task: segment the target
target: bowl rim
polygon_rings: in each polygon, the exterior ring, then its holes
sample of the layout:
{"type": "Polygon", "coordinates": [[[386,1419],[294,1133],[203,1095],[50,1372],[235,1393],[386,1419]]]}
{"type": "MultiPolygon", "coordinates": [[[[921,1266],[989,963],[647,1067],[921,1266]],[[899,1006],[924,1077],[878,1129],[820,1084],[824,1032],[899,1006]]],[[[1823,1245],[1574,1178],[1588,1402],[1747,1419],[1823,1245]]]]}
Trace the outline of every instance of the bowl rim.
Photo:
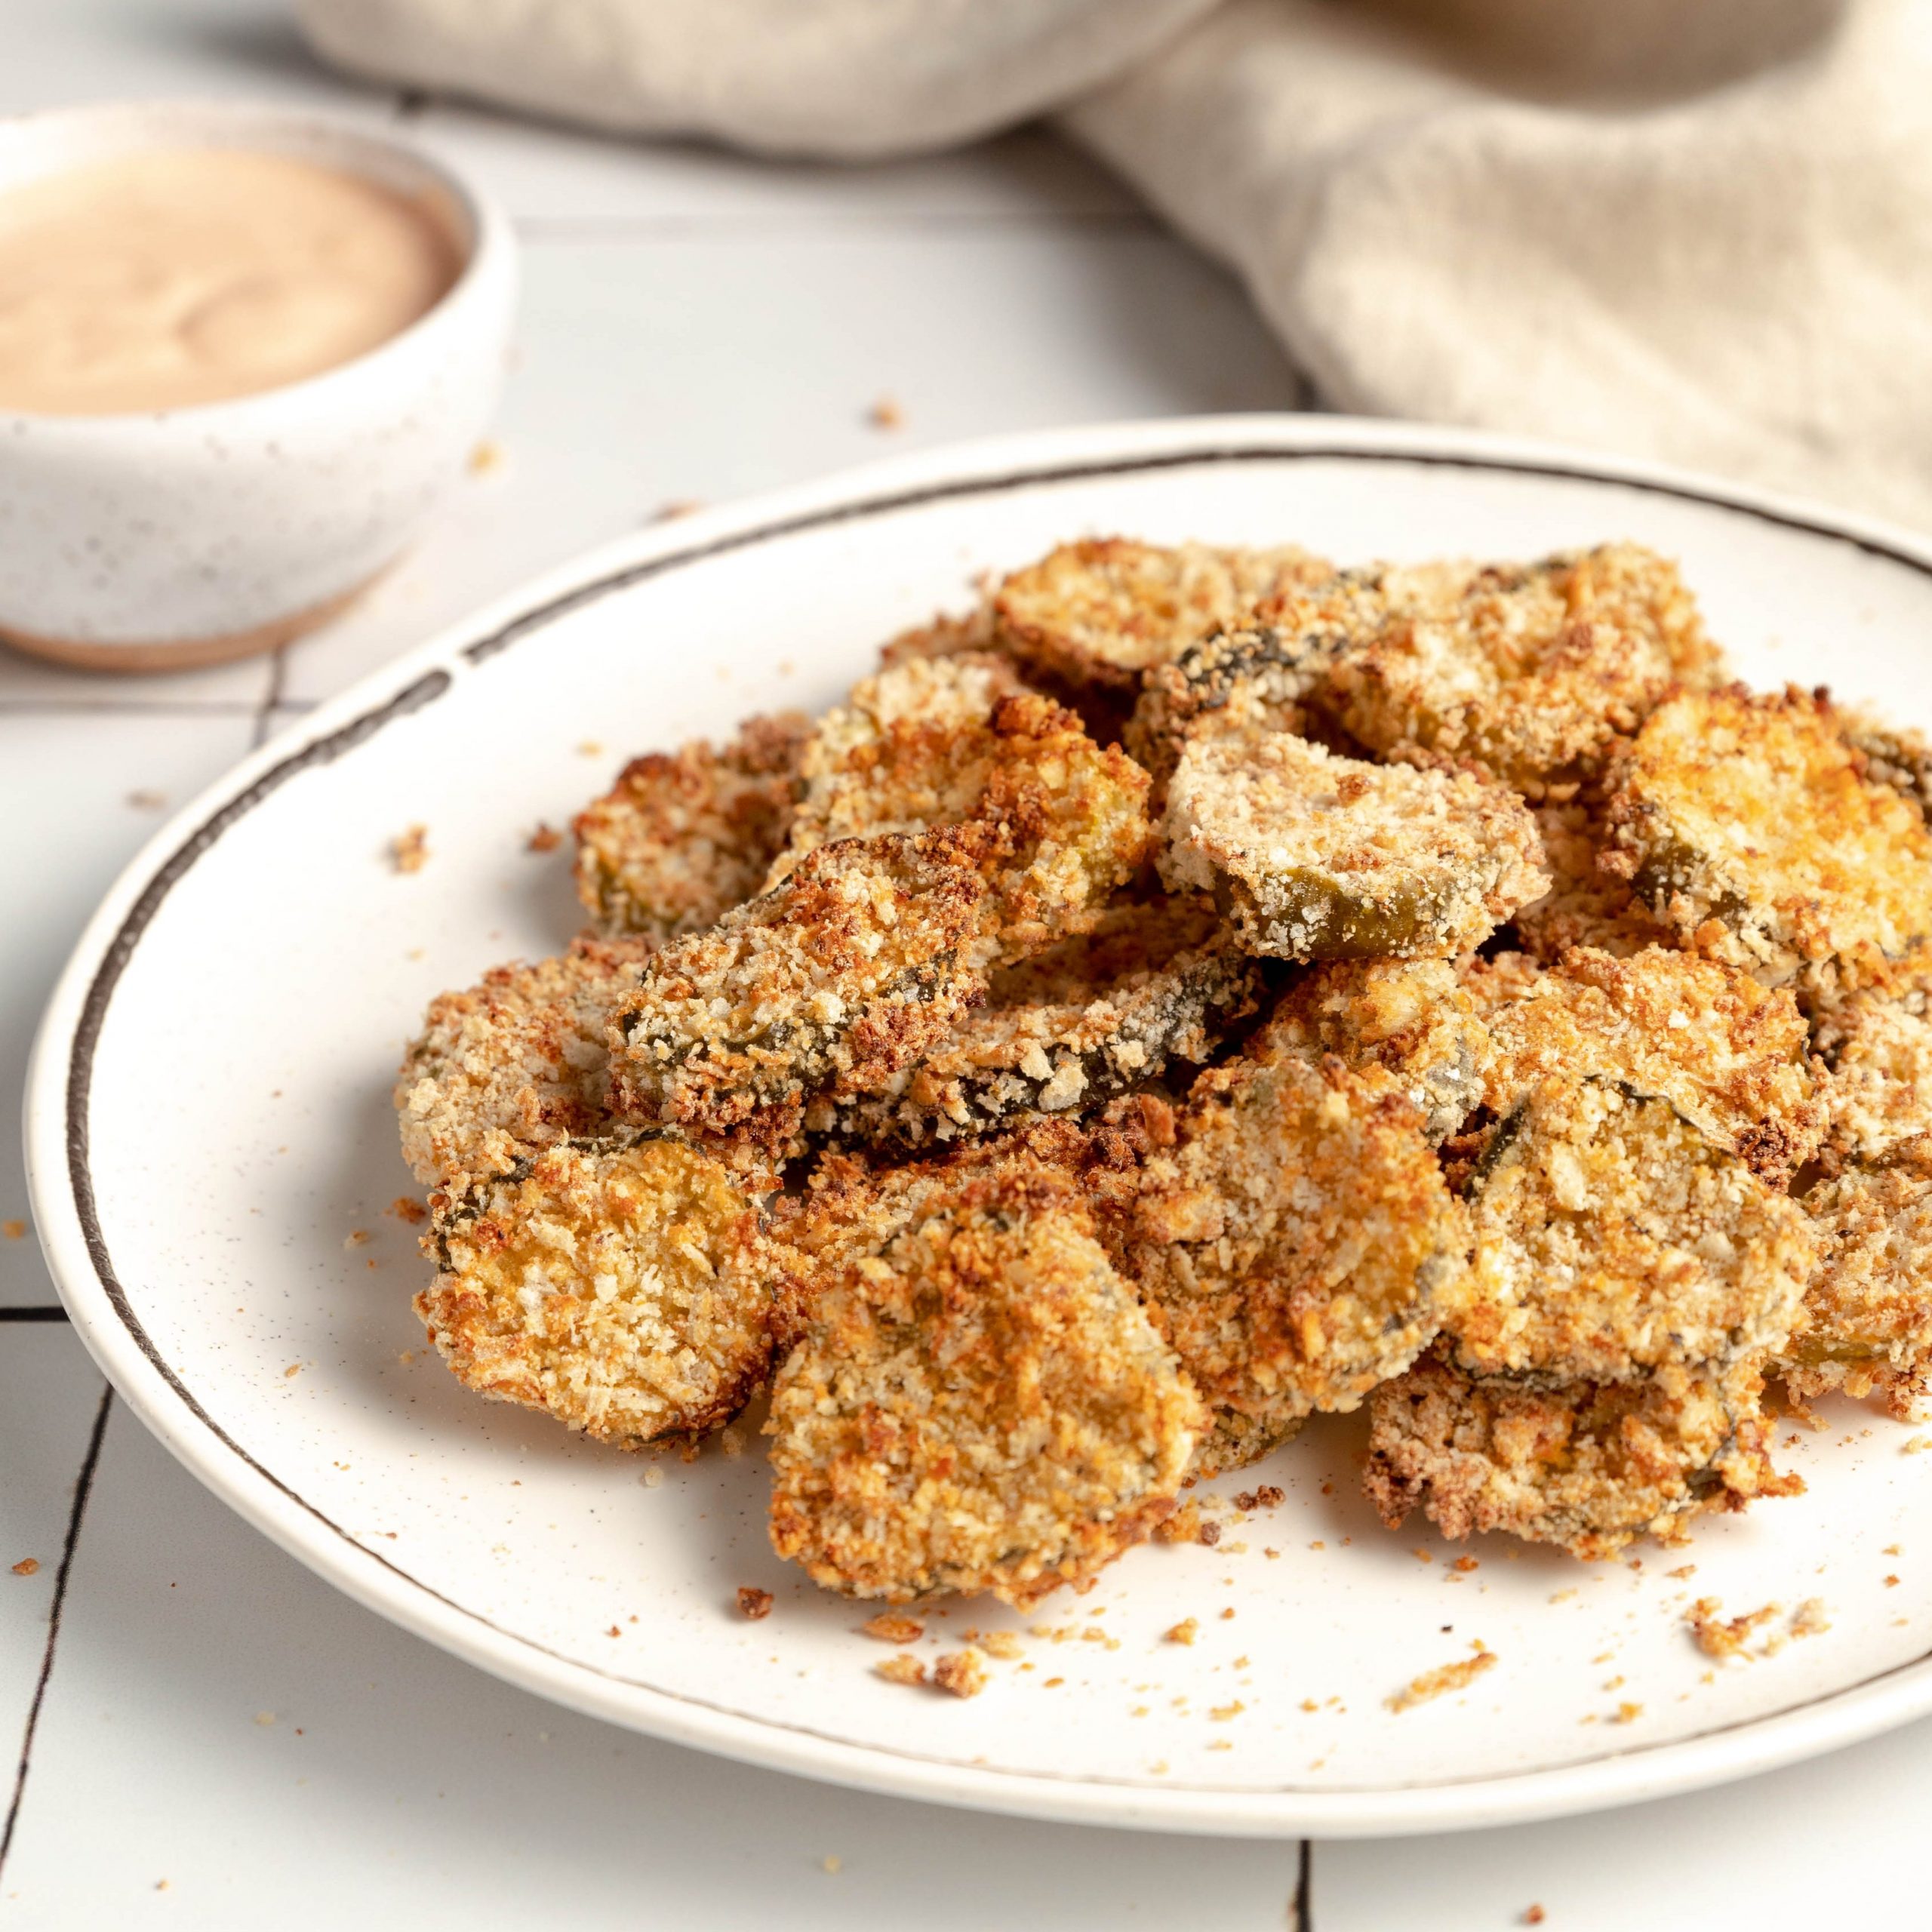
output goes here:
{"type": "MultiPolygon", "coordinates": [[[[428,334],[446,330],[460,310],[472,308],[478,291],[506,269],[515,251],[512,225],[494,198],[470,177],[417,140],[337,111],[197,97],[164,97],[40,108],[0,116],[0,146],[73,128],[151,127],[153,134],[129,143],[127,152],[216,147],[249,150],[248,134],[269,129],[338,145],[340,151],[316,165],[376,178],[357,162],[355,149],[383,151],[419,169],[451,198],[467,224],[466,254],[460,272],[434,304],[403,328],[347,359],[297,380],[216,401],[162,409],[69,414],[0,408],[0,432],[79,441],[137,430],[189,432],[236,426],[248,411],[328,402],[331,391],[368,378],[374,369],[417,352],[428,334]]],[[[258,152],[278,152],[264,143],[258,152]]],[[[0,202],[9,190],[0,184],[0,202]]]]}
{"type": "Polygon", "coordinates": [[[1568,1764],[1417,1783],[1333,1789],[1162,1785],[962,1764],[783,1724],[617,1675],[494,1624],[349,1534],[228,1435],[155,1351],[119,1282],[93,1211],[87,1132],[92,1048],[115,983],[171,886],[242,816],[311,764],[334,760],[583,605],[657,574],[799,532],[935,500],[1134,470],[1281,460],[1410,463],[1632,487],[1834,541],[1932,577],[1932,538],[1885,521],[1667,465],[1484,432],[1346,417],[1251,414],[1094,425],[986,438],[893,457],[625,535],[539,576],[359,679],[242,761],[159,829],[108,891],[60,975],[34,1044],[25,1094],[24,1143],[34,1226],[78,1334],[134,1414],[206,1487],[282,1548],[366,1607],[489,1672],[564,1706],[679,1744],[846,1786],[1041,1820],[1223,1836],[1386,1836],[1497,1826],[1660,1799],[1809,1758],[1932,1713],[1932,1653],[1757,1716],[1568,1764]]]}

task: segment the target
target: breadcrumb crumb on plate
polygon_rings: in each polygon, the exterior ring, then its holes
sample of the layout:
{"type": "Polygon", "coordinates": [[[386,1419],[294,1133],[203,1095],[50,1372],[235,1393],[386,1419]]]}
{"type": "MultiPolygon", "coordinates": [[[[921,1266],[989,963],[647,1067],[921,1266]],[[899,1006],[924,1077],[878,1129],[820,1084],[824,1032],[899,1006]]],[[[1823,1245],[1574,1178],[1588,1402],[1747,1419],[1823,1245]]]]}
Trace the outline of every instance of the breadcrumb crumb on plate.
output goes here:
{"type": "Polygon", "coordinates": [[[1516,795],[1467,774],[1367,764],[1284,732],[1253,737],[1213,736],[1189,741],[1168,789],[1163,869],[1171,885],[1214,892],[1250,951],[1300,961],[1383,956],[1450,958],[1476,945],[1518,906],[1540,897],[1549,888],[1534,819],[1516,795]]]}

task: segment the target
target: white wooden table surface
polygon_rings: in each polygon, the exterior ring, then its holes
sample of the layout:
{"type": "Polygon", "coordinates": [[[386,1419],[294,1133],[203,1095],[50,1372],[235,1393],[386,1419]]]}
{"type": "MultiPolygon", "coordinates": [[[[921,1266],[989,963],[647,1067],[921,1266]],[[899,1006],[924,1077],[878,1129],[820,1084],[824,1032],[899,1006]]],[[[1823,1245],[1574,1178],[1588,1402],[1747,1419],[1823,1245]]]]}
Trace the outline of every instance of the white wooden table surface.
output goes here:
{"type": "MultiPolygon", "coordinates": [[[[1491,1928],[1540,1905],[1552,1930],[1932,1923],[1932,1894],[1918,1874],[1932,1785],[1932,1728],[1921,1725],[1812,1764],[1707,1795],[1581,1820],[1445,1838],[1314,1844],[1172,1838],[1014,1822],[841,1792],[685,1752],[555,1709],[454,1662],[337,1595],[208,1497],[113,1400],[64,1323],[32,1241],[0,1235],[0,1761],[18,1757],[0,1854],[0,1927],[336,1927],[362,1920],[473,1932],[549,1925],[972,1927],[1491,1928]]],[[[309,63],[276,0],[0,0],[0,112],[112,97],[250,95],[408,124],[497,192],[523,238],[525,288],[518,357],[497,435],[503,461],[473,478],[430,540],[343,623],[269,660],[178,678],[109,681],[58,672],[0,651],[0,1096],[17,1094],[40,1004],[92,902],[155,824],[153,795],[178,802],[305,707],[491,595],[682,500],[712,500],[810,476],[874,454],[980,432],[1118,417],[1295,405],[1301,387],[1232,285],[1146,218],[1121,189],[1046,137],[1026,134],[947,158],[846,172],[764,166],[691,149],[635,149],[343,85],[309,63]],[[892,432],[868,420],[886,395],[904,412],[892,432]]],[[[26,1214],[15,1106],[0,1103],[0,1223],[26,1214]]]]}

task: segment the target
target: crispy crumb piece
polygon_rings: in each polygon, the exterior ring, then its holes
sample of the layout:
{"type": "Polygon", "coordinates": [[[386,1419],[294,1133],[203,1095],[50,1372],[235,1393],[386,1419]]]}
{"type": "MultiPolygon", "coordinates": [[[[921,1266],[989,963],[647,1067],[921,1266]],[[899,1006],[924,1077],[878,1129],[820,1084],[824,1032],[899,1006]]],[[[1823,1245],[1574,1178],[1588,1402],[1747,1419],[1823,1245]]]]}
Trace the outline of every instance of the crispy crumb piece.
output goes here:
{"type": "Polygon", "coordinates": [[[654,521],[676,520],[696,514],[705,507],[704,500],[695,497],[668,499],[660,505],[655,513],[654,521]]]}
{"type": "Polygon", "coordinates": [[[366,1244],[371,1238],[368,1230],[358,1228],[352,1230],[344,1240],[345,1249],[352,1249],[366,1244]]]}
{"type": "Polygon", "coordinates": [[[1611,1722],[1620,1724],[1626,1724],[1632,1722],[1643,1712],[1644,1707],[1641,1703],[1625,1700],[1620,1703],[1617,1711],[1610,1719],[1611,1722]]]}
{"type": "Polygon", "coordinates": [[[896,431],[905,427],[906,418],[903,407],[897,399],[888,395],[881,396],[871,405],[867,412],[867,420],[871,426],[883,431],[896,431]]]}
{"type": "Polygon", "coordinates": [[[1790,1623],[1790,1632],[1794,1638],[1826,1633],[1832,1628],[1827,1617],[1826,1606],[1822,1598],[1811,1598],[1801,1602],[1793,1614],[1790,1623]]]}
{"type": "Polygon", "coordinates": [[[557,849],[562,842],[564,835],[561,830],[540,820],[526,839],[525,850],[532,854],[546,854],[557,849]]]}
{"type": "Polygon", "coordinates": [[[416,823],[391,842],[389,849],[393,868],[398,874],[412,874],[422,869],[429,857],[426,826],[416,823]]]}
{"type": "Polygon", "coordinates": [[[1163,1633],[1164,1641],[1190,1647],[1195,1643],[1198,1629],[1198,1619],[1189,1617],[1172,1626],[1163,1633]]]}
{"type": "Polygon", "coordinates": [[[862,1633],[881,1641],[903,1645],[917,1641],[924,1635],[924,1623],[918,1619],[900,1613],[882,1612],[859,1627],[862,1633]]]}
{"type": "Polygon", "coordinates": [[[990,1631],[983,1634],[979,1640],[980,1648],[988,1655],[1002,1661],[1011,1661],[1018,1659],[1023,1654],[1023,1646],[1018,1634],[1010,1631],[990,1631]]]}
{"type": "Polygon", "coordinates": [[[167,794],[157,790],[139,789],[126,794],[125,804],[132,809],[146,811],[158,811],[165,808],[168,803],[167,794]]]}
{"type": "Polygon", "coordinates": [[[1695,1574],[1697,1566],[1694,1563],[1686,1563],[1666,1573],[1669,1578],[1676,1580],[1686,1580],[1695,1574]]]}
{"type": "Polygon", "coordinates": [[[0,1222],[0,1235],[10,1241],[19,1241],[24,1238],[27,1231],[28,1223],[24,1219],[11,1218],[0,1222]]]}
{"type": "Polygon", "coordinates": [[[1932,1438],[1919,1433],[1908,1439],[1902,1446],[1901,1454],[1915,1455],[1924,1452],[1932,1447],[1932,1438]]]}
{"type": "Polygon", "coordinates": [[[1226,1721],[1244,1712],[1247,1707],[1243,1701],[1237,1699],[1227,1704],[1211,1707],[1208,1715],[1211,1721],[1226,1721]]]}
{"type": "Polygon", "coordinates": [[[773,1607],[774,1598],[771,1592],[755,1586],[742,1586],[737,1588],[736,1594],[738,1607],[742,1614],[749,1620],[757,1620],[768,1617],[773,1607]]]}
{"type": "Polygon", "coordinates": [[[924,1663],[908,1653],[901,1653],[882,1661],[875,1666],[877,1674],[894,1683],[907,1685],[918,1685],[926,1681],[927,1672],[924,1663]]]}
{"type": "Polygon", "coordinates": [[[1203,1525],[1199,1503],[1191,1500],[1174,1510],[1166,1519],[1155,1527],[1153,1534],[1156,1540],[1168,1543],[1194,1543],[1201,1540],[1203,1525]]]}
{"type": "Polygon", "coordinates": [[[936,1687],[960,1699],[976,1697],[984,1689],[987,1679],[981,1653],[975,1648],[969,1647],[958,1652],[943,1654],[936,1660],[933,1669],[933,1680],[936,1687]]]}
{"type": "Polygon", "coordinates": [[[1544,1907],[1540,1903],[1532,1903],[1526,1908],[1521,1915],[1521,1922],[1527,1925],[1540,1925],[1545,1922],[1546,1915],[1544,1907]]]}
{"type": "Polygon", "coordinates": [[[1707,1656],[1721,1660],[1738,1655],[1750,1656],[1745,1647],[1752,1632],[1778,1614],[1780,1605],[1770,1602],[1755,1611],[1726,1620],[1720,1616],[1721,1604],[1715,1597],[1699,1598],[1684,1615],[1697,1645],[1707,1656]]]}
{"type": "Polygon", "coordinates": [[[468,458],[467,468],[472,475],[481,475],[488,474],[501,467],[505,461],[505,455],[501,446],[493,440],[485,439],[475,446],[468,458]]]}
{"type": "Polygon", "coordinates": [[[420,1225],[427,1219],[429,1211],[423,1203],[413,1196],[398,1196],[387,1211],[390,1215],[408,1225],[420,1225]]]}
{"type": "Polygon", "coordinates": [[[1399,1712],[1465,1687],[1497,1662],[1495,1653],[1480,1649],[1473,1654],[1418,1675],[1401,1690],[1383,1700],[1391,1712],[1399,1712]]]}
{"type": "Polygon", "coordinates": [[[41,1567],[38,1559],[30,1556],[22,1559],[11,1566],[12,1574],[22,1577],[30,1577],[37,1574],[41,1567]]]}
{"type": "Polygon", "coordinates": [[[1449,1567],[1455,1572],[1465,1574],[1475,1571],[1479,1567],[1478,1560],[1466,1555],[1457,1558],[1449,1567]]]}
{"type": "Polygon", "coordinates": [[[300,1373],[302,1364],[299,1362],[289,1364],[284,1371],[285,1378],[293,1378],[300,1373]]]}
{"type": "Polygon", "coordinates": [[[1197,1540],[1201,1545],[1211,1547],[1219,1543],[1221,1535],[1221,1526],[1209,1521],[1201,1524],[1197,1540]]]}
{"type": "Polygon", "coordinates": [[[1887,1575],[1883,1580],[1885,1587],[1890,1588],[1899,1586],[1901,1580],[1896,1574],[1887,1575]]]}

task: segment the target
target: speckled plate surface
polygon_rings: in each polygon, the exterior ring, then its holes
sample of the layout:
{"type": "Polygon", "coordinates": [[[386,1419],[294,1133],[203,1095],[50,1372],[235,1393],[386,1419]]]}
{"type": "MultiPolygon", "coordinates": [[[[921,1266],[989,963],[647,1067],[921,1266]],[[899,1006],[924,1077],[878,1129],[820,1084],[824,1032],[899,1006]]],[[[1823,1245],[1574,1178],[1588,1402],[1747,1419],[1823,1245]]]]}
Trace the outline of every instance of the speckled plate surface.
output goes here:
{"type": "Polygon", "coordinates": [[[506,958],[556,949],[576,924],[565,852],[525,849],[540,821],[560,826],[629,753],[726,728],[749,709],[830,702],[892,631],[968,598],[969,580],[1083,532],[1307,544],[1346,561],[1458,552],[1512,556],[1623,536],[1675,553],[1743,673],[1758,684],[1821,681],[1932,723],[1932,547],[1905,534],[1679,475],[1444,431],[1287,417],[1226,418],[1049,434],[921,457],[651,530],[548,577],[358,685],[251,758],[158,835],[106,899],[56,992],[29,1081],[27,1136],[36,1220],[75,1325],[132,1407],[193,1472],[263,1531],[365,1604],[505,1678],[610,1721],[766,1764],[885,1791],[1045,1817],[1218,1833],[1380,1833],[1491,1823],[1656,1796],[1801,1758],[1932,1709],[1932,1460],[1912,1454],[1913,1429],[1845,1404],[1783,1454],[1808,1493],[1698,1527],[1691,1548],[1595,1566],[1491,1538],[1461,1550],[1417,1529],[1386,1534],[1357,1495],[1359,1424],[1331,1420],[1223,1491],[1278,1484],[1279,1506],[1226,1515],[1219,1546],[1152,1546],[1027,1617],[973,1604],[928,1620],[928,1657],[974,1626],[1019,1632],[1020,1653],[970,1703],[884,1681],[853,1607],[817,1593],[768,1552],[758,1445],[685,1463],[623,1456],[463,1392],[425,1348],[408,1300],[424,1276],[411,1229],[385,1210],[410,1188],[389,1109],[392,1067],[427,998],[506,958]],[[1759,1644],[1815,1598],[1830,1626],[1751,1662],[1713,1665],[1689,1641],[1683,1611],[1705,1594],[1734,1614],[1777,1602],[1759,1644]],[[1482,1643],[1497,1662],[1458,1692],[1398,1713],[1391,1694],[1482,1643]],[[412,823],[428,827],[428,864],[399,875],[388,844],[412,823]],[[776,1594],[764,1621],[737,1614],[740,1584],[776,1594]],[[1192,1617],[1191,1647],[1161,1636],[1192,1617]]]}

